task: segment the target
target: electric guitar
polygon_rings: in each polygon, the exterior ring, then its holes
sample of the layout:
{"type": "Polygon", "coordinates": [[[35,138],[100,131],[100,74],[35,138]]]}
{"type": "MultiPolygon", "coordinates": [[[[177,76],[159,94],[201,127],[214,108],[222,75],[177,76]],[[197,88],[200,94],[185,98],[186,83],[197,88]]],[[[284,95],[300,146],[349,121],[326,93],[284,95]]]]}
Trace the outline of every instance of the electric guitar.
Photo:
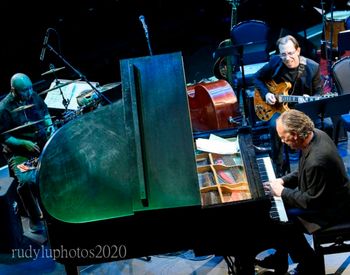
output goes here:
{"type": "Polygon", "coordinates": [[[269,105],[261,96],[259,91],[255,88],[254,95],[254,106],[255,112],[257,116],[260,120],[267,121],[271,119],[271,118],[276,112],[281,113],[285,111],[289,110],[288,103],[297,102],[309,102],[332,97],[339,95],[336,93],[330,93],[325,95],[319,96],[306,96],[288,95],[288,92],[292,85],[288,82],[282,82],[277,84],[273,81],[266,82],[269,92],[273,93],[278,101],[273,105],[269,105]]]}

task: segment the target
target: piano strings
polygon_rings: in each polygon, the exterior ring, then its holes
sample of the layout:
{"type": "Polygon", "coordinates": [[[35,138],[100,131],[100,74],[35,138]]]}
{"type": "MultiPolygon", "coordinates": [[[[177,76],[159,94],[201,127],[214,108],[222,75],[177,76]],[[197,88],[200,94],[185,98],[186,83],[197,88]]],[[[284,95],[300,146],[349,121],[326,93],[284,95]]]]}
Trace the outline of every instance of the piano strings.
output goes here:
{"type": "Polygon", "coordinates": [[[226,155],[214,153],[200,153],[196,154],[197,168],[202,205],[208,205],[224,203],[250,199],[252,197],[244,168],[242,163],[243,163],[240,153],[230,154],[226,155]]]}
{"type": "MultiPolygon", "coordinates": [[[[251,199],[251,194],[249,188],[240,153],[228,155],[224,155],[212,153],[200,153],[196,155],[199,184],[201,195],[201,201],[202,205],[209,205],[251,199]]],[[[259,157],[257,161],[262,183],[276,178],[273,170],[271,161],[269,157],[259,157]]],[[[271,196],[271,202],[270,217],[273,219],[285,222],[288,218],[281,198],[271,196]]]]}
{"type": "Polygon", "coordinates": [[[199,184],[201,188],[215,185],[214,176],[212,172],[208,171],[202,173],[198,173],[199,184]]]}

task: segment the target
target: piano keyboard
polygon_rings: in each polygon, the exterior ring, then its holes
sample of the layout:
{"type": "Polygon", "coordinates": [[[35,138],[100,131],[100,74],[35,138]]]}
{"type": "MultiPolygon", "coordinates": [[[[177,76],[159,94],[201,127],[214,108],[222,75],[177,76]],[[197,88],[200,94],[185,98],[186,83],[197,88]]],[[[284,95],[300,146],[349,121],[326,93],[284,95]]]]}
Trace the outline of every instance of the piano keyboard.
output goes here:
{"type": "MultiPolygon", "coordinates": [[[[283,222],[287,222],[288,218],[285,209],[282,198],[280,197],[275,196],[271,196],[271,203],[272,203],[270,211],[270,215],[272,219],[277,220],[277,219],[283,222]]],[[[270,157],[260,157],[262,158],[257,158],[258,167],[260,176],[261,176],[262,182],[264,182],[275,179],[275,175],[270,157]]]]}

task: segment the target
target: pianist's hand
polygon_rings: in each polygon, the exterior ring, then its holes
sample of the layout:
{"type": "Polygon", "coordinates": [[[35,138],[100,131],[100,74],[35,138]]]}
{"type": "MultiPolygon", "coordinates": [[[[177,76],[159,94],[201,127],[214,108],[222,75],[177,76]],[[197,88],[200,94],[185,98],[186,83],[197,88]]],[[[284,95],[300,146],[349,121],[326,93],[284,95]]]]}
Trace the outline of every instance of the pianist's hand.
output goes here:
{"type": "Polygon", "coordinates": [[[278,178],[272,181],[270,181],[270,186],[272,195],[275,196],[281,197],[282,192],[284,188],[283,184],[284,184],[283,180],[280,178],[278,178]]]}
{"type": "Polygon", "coordinates": [[[279,196],[280,198],[283,188],[284,188],[283,184],[284,184],[283,180],[280,178],[279,178],[272,181],[264,182],[263,185],[264,189],[266,193],[271,195],[274,196],[279,196]]]}

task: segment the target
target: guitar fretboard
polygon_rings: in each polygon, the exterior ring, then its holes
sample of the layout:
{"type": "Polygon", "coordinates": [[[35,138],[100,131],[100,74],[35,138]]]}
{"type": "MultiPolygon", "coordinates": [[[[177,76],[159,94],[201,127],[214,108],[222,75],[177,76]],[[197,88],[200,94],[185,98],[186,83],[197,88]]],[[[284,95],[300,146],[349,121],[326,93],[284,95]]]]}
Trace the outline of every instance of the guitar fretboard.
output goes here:
{"type": "Polygon", "coordinates": [[[303,102],[307,102],[316,101],[322,99],[328,98],[330,97],[334,97],[335,95],[333,94],[329,94],[331,95],[317,96],[301,96],[283,95],[278,95],[278,101],[282,103],[283,102],[299,102],[300,99],[303,102]]]}

